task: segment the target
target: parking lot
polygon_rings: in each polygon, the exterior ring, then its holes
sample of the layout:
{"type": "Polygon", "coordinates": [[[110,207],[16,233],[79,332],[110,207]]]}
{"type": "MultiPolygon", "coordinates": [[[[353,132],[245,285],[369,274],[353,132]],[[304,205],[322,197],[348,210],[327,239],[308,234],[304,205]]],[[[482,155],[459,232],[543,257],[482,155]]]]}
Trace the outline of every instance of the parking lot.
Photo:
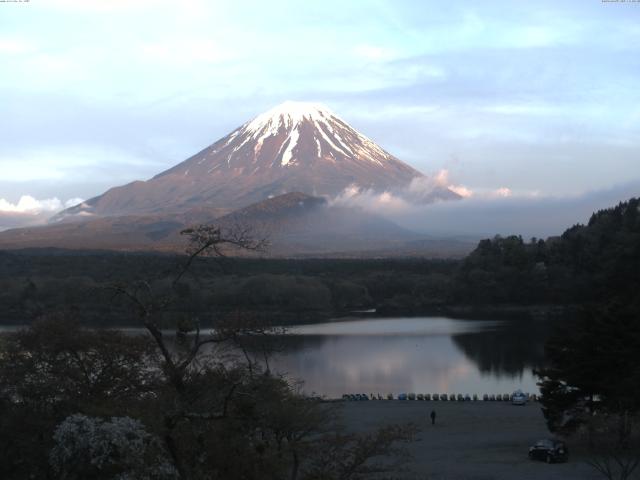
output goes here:
{"type": "Polygon", "coordinates": [[[569,441],[570,458],[568,463],[550,465],[529,460],[527,453],[529,446],[539,439],[549,436],[539,404],[534,402],[523,406],[515,406],[507,402],[443,402],[374,400],[363,402],[344,402],[343,410],[344,422],[348,429],[356,431],[368,430],[386,424],[400,424],[414,422],[421,429],[416,441],[410,448],[414,458],[408,466],[410,471],[402,474],[402,478],[438,480],[514,480],[561,480],[594,480],[600,478],[590,466],[585,463],[586,453],[569,441]],[[429,416],[432,410],[436,410],[436,424],[432,426],[429,416]]]}

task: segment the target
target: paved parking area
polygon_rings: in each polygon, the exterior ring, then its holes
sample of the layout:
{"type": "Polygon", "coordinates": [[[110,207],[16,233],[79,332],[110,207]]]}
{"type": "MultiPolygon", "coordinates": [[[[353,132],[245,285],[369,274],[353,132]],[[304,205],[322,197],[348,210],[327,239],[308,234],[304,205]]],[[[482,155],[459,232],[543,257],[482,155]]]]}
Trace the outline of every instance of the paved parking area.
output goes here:
{"type": "Polygon", "coordinates": [[[393,401],[344,402],[344,422],[348,429],[358,431],[371,429],[385,424],[414,422],[421,430],[416,441],[410,448],[414,458],[409,465],[410,473],[402,474],[403,478],[438,480],[556,480],[595,480],[601,478],[585,461],[585,455],[569,443],[570,457],[569,462],[564,464],[548,464],[529,460],[527,454],[529,446],[537,440],[549,436],[539,404],[531,402],[525,406],[514,406],[507,402],[447,402],[393,401]],[[436,425],[432,426],[428,416],[433,408],[437,414],[436,425]]]}

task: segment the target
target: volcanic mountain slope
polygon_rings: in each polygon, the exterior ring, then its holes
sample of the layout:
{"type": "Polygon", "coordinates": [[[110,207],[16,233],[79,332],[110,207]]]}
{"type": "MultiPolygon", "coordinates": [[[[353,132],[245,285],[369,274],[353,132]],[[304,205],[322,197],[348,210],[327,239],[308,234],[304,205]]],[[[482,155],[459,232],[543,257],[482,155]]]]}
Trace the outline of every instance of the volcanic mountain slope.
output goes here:
{"type": "Polygon", "coordinates": [[[403,228],[390,221],[356,207],[331,206],[324,198],[314,197],[298,192],[293,192],[257,203],[217,219],[216,223],[225,228],[232,229],[237,226],[250,226],[257,235],[263,235],[270,240],[269,254],[274,256],[301,255],[321,255],[339,252],[365,252],[376,249],[400,247],[406,243],[424,238],[424,236],[403,228]]]}
{"type": "MultiPolygon", "coordinates": [[[[219,225],[226,233],[248,228],[255,237],[268,239],[270,245],[264,255],[278,257],[323,256],[340,257],[397,256],[448,256],[466,253],[468,246],[449,241],[443,251],[442,243],[403,228],[388,220],[354,207],[344,207],[329,204],[326,199],[307,195],[299,192],[292,192],[256,203],[218,218],[216,209],[196,208],[180,214],[114,216],[110,217],[91,217],[81,222],[60,222],[44,226],[10,230],[0,233],[0,249],[36,248],[97,249],[143,251],[184,252],[187,240],[179,234],[184,228],[202,223],[219,225]]],[[[229,250],[228,254],[246,256],[247,252],[229,250]]]]}
{"type": "MultiPolygon", "coordinates": [[[[232,210],[282,194],[295,191],[317,196],[334,196],[351,185],[376,191],[396,191],[406,186],[414,179],[424,175],[391,155],[354,129],[322,105],[302,102],[285,102],[250,121],[190,158],[146,181],[139,181],[115,188],[57,215],[54,220],[76,216],[97,215],[101,216],[182,212],[196,206],[232,210]]],[[[427,198],[453,199],[460,197],[446,188],[436,188],[427,198]]]]}

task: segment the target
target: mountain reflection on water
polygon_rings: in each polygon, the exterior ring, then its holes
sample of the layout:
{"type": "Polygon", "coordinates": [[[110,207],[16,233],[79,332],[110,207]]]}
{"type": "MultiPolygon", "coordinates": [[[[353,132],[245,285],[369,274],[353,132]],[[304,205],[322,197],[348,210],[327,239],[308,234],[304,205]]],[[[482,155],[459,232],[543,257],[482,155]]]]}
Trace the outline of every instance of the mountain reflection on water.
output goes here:
{"type": "Polygon", "coordinates": [[[522,375],[525,370],[543,366],[544,359],[544,343],[550,328],[548,322],[511,321],[503,323],[502,328],[491,331],[481,331],[470,334],[457,334],[452,337],[455,344],[467,357],[474,362],[481,373],[515,377],[522,375]]]}
{"type": "Polygon", "coordinates": [[[273,370],[304,381],[304,390],[331,397],[339,396],[345,393],[395,393],[406,392],[429,393],[506,393],[518,388],[531,392],[538,391],[532,369],[542,364],[544,341],[549,328],[544,322],[521,319],[510,321],[476,321],[456,320],[438,317],[361,320],[307,325],[292,328],[289,334],[281,338],[281,350],[270,362],[273,370]]]}

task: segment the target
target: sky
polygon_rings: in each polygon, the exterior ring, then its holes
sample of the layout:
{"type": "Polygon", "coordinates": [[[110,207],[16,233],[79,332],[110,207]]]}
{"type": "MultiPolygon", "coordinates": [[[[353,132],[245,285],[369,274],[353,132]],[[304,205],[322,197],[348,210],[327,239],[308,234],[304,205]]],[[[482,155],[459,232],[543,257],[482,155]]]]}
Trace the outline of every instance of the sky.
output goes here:
{"type": "Polygon", "coordinates": [[[481,1],[301,1],[107,0],[33,0],[0,3],[0,212],[14,219],[20,213],[53,211],[132,180],[147,179],[194,154],[258,114],[286,100],[321,102],[397,157],[434,178],[445,172],[453,185],[483,198],[495,191],[519,198],[578,198],[640,181],[640,3],[593,0],[481,1]]]}

